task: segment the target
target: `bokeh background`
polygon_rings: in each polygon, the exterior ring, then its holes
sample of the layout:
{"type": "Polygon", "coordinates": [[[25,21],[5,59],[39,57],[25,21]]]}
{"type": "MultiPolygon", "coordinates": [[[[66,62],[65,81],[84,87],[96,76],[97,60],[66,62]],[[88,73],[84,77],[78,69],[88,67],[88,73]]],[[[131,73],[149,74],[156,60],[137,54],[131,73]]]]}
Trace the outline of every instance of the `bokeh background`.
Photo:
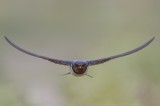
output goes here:
{"type": "Polygon", "coordinates": [[[160,45],[160,0],[0,0],[0,81],[0,106],[160,106],[160,45]],[[127,57],[117,59],[101,65],[89,67],[88,74],[94,77],[92,78],[86,76],[76,77],[71,75],[65,76],[58,76],[70,71],[69,67],[57,65],[22,53],[13,48],[5,41],[3,36],[6,36],[18,45],[33,52],[46,56],[61,59],[73,60],[80,59],[84,60],[96,59],[109,56],[127,51],[140,45],[154,36],[156,37],[153,43],[141,51],[127,57]]]}

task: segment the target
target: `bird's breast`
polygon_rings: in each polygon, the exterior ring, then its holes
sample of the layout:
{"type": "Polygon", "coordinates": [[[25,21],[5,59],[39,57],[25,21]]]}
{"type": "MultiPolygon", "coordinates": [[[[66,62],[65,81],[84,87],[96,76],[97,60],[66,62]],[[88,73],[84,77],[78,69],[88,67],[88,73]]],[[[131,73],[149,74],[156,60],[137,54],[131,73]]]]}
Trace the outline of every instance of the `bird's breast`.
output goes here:
{"type": "Polygon", "coordinates": [[[83,67],[78,67],[74,68],[72,67],[73,74],[76,75],[82,75],[86,73],[87,68],[83,67]]]}

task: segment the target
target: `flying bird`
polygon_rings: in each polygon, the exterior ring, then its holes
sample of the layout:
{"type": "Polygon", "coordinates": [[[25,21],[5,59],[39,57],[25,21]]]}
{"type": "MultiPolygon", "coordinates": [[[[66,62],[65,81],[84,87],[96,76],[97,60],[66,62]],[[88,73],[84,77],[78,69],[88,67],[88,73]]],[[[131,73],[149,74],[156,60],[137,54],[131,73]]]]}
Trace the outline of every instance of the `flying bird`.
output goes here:
{"type": "Polygon", "coordinates": [[[73,74],[71,75],[77,76],[81,76],[86,75],[90,77],[93,77],[87,74],[87,68],[90,66],[104,63],[113,59],[114,59],[125,56],[132,54],[144,48],[150,44],[155,38],[155,37],[152,38],[140,46],[131,50],[130,51],[119,54],[104,58],[93,60],[62,60],[48,57],[37,54],[34,53],[26,50],[18,46],[12,42],[6,37],[4,37],[7,42],[12,46],[18,50],[29,55],[40,58],[46,60],[47,60],[56,64],[64,65],[69,66],[71,67],[71,71],[63,75],[73,74]]]}

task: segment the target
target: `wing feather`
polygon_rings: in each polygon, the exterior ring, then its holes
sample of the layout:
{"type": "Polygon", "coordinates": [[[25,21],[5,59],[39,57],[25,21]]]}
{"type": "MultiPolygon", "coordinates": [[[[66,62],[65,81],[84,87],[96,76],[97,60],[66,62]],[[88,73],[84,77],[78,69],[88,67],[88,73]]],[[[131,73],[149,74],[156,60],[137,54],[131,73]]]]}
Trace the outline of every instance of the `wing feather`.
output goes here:
{"type": "Polygon", "coordinates": [[[103,63],[113,59],[125,56],[129,55],[138,51],[144,48],[150,44],[155,38],[154,36],[153,38],[152,38],[140,46],[127,52],[126,52],[116,55],[105,58],[94,60],[92,60],[88,61],[89,65],[94,65],[103,63]]]}
{"type": "Polygon", "coordinates": [[[71,62],[73,61],[69,61],[56,59],[51,58],[39,55],[26,50],[18,46],[12,42],[6,37],[4,37],[7,42],[12,46],[18,50],[29,55],[40,58],[47,60],[56,64],[65,65],[71,65],[71,62]]]}

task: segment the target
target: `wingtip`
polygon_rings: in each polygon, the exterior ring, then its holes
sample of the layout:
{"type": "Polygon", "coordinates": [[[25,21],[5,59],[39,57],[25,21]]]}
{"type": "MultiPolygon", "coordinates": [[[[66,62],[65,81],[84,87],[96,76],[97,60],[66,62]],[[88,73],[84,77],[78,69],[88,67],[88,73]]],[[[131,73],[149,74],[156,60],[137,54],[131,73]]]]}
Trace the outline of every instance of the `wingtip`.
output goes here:
{"type": "Polygon", "coordinates": [[[5,40],[9,42],[9,39],[5,36],[4,35],[5,40]]]}
{"type": "Polygon", "coordinates": [[[155,38],[155,36],[151,38],[154,40],[155,38]]]}
{"type": "Polygon", "coordinates": [[[10,43],[10,40],[5,36],[4,35],[5,40],[10,43]]]}
{"type": "Polygon", "coordinates": [[[8,37],[4,36],[5,39],[8,39],[6,38],[8,37]]]}
{"type": "Polygon", "coordinates": [[[155,36],[154,36],[147,42],[151,43],[155,38],[155,36]]]}
{"type": "Polygon", "coordinates": [[[152,42],[155,38],[155,37],[156,36],[152,37],[150,41],[152,42]]]}

